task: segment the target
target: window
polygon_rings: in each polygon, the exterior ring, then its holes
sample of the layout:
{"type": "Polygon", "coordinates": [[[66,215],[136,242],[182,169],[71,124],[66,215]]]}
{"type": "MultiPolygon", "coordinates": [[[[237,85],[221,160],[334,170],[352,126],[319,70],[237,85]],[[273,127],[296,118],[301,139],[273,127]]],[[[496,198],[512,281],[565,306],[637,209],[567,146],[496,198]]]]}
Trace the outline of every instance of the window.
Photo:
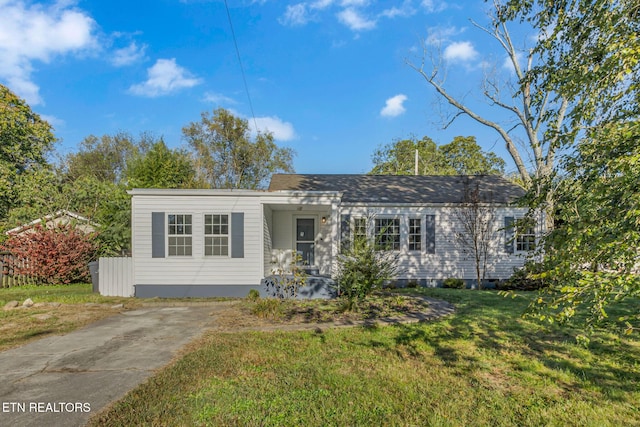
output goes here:
{"type": "Polygon", "coordinates": [[[516,238],[516,251],[531,251],[535,249],[536,242],[535,241],[535,228],[532,226],[527,226],[520,230],[519,229],[516,238]]]}
{"type": "Polygon", "coordinates": [[[229,216],[220,214],[208,214],[204,216],[204,232],[205,236],[204,241],[204,250],[205,256],[228,256],[229,252],[229,216]]]}
{"type": "Polygon", "coordinates": [[[363,216],[359,218],[354,218],[353,240],[367,239],[367,220],[363,216]]]}
{"type": "Polygon", "coordinates": [[[400,219],[385,218],[375,219],[375,232],[376,244],[379,249],[399,251],[400,249],[400,219]]]}
{"type": "Polygon", "coordinates": [[[409,231],[408,235],[409,249],[411,251],[422,251],[421,239],[421,219],[409,218],[409,231]]]}
{"type": "Polygon", "coordinates": [[[192,256],[192,215],[176,214],[168,214],[168,256],[192,256]]]}

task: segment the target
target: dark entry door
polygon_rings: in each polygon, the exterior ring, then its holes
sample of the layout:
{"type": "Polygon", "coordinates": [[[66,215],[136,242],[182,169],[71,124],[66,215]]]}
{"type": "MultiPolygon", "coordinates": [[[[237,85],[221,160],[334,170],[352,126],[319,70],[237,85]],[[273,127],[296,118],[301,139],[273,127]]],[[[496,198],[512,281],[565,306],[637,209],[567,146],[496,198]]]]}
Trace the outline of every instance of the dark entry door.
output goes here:
{"type": "Polygon", "coordinates": [[[315,222],[313,218],[296,218],[296,250],[302,257],[302,263],[306,265],[314,265],[315,260],[314,257],[315,235],[315,222]]]}

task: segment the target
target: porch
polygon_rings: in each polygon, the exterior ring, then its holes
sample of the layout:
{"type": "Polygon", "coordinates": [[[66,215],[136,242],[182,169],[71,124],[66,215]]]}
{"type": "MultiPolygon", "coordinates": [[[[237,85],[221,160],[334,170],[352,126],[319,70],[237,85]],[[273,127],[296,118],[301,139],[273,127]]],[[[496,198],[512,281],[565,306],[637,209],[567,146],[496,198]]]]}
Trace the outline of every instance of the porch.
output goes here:
{"type": "Polygon", "coordinates": [[[332,272],[332,264],[337,253],[338,219],[336,193],[329,195],[322,193],[315,195],[306,194],[293,200],[289,197],[282,200],[269,198],[263,205],[264,251],[264,273],[265,277],[273,275],[290,273],[292,264],[301,265],[309,274],[317,276],[330,276],[332,272]]]}

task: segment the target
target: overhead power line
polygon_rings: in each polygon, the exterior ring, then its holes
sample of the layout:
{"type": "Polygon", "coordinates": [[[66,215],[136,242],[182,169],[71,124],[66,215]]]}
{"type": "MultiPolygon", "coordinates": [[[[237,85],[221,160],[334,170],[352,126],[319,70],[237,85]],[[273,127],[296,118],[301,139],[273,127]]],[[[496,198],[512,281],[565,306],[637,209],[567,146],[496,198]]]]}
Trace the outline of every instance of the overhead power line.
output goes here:
{"type": "Polygon", "coordinates": [[[242,77],[250,108],[256,132],[258,132],[257,122],[254,111],[250,94],[248,87],[244,69],[234,29],[231,16],[228,5],[227,0],[224,1],[232,36],[240,68],[242,77]]]}

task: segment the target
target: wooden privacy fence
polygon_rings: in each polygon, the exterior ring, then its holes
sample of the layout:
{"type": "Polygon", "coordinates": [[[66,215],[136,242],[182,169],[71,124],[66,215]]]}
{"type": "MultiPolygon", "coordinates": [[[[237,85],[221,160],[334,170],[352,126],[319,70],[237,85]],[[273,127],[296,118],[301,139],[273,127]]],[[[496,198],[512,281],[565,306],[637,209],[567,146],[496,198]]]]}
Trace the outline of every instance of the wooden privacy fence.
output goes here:
{"type": "Polygon", "coordinates": [[[106,296],[113,296],[130,297],[134,296],[133,261],[131,257],[115,257],[113,258],[99,258],[98,274],[99,290],[100,294],[106,296]]]}
{"type": "Polygon", "coordinates": [[[19,266],[22,270],[26,265],[26,260],[17,259],[12,253],[4,251],[0,253],[0,287],[9,287],[33,284],[37,284],[37,280],[33,277],[27,274],[17,273],[15,267],[19,266]]]}

